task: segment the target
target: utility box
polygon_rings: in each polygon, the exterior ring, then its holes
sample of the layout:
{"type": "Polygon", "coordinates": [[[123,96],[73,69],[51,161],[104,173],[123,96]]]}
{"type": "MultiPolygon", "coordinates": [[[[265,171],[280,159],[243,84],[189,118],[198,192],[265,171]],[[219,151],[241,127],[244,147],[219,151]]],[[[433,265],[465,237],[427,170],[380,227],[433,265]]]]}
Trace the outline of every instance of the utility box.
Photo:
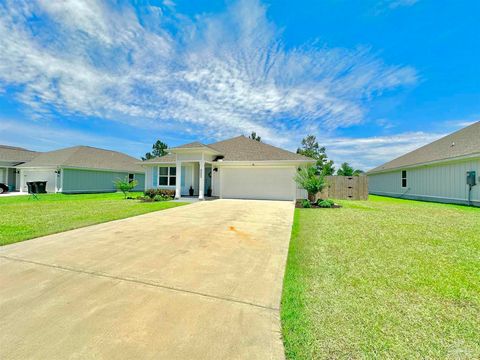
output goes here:
{"type": "Polygon", "coordinates": [[[468,170],[466,179],[467,185],[471,186],[475,186],[476,184],[476,172],[474,171],[469,171],[468,170]]]}

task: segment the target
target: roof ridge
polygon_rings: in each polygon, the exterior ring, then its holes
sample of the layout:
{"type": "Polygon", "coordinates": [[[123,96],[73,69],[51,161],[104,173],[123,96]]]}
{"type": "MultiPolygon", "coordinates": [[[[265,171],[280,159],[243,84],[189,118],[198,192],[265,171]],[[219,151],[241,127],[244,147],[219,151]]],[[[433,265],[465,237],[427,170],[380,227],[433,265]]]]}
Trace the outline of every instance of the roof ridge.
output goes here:
{"type": "Polygon", "coordinates": [[[465,127],[459,129],[451,133],[445,135],[433,141],[413,150],[398,157],[394,159],[392,159],[392,161],[401,157],[420,150],[426,147],[430,146],[455,135],[460,132],[462,132],[469,128],[474,126],[475,125],[480,125],[480,121],[477,121],[465,127]]]}
{"type": "Polygon", "coordinates": [[[240,138],[248,138],[244,135],[243,134],[230,138],[222,140],[208,144],[209,146],[217,144],[223,142],[232,140],[240,138]]]}
{"type": "Polygon", "coordinates": [[[22,151],[33,152],[37,152],[37,151],[15,146],[0,144],[0,148],[8,149],[13,150],[22,151]]]}
{"type": "Polygon", "coordinates": [[[57,151],[63,151],[71,149],[75,149],[75,153],[81,149],[83,148],[87,148],[91,149],[98,150],[111,153],[115,153],[123,156],[127,156],[135,159],[138,160],[138,159],[125,153],[116,150],[97,147],[92,146],[88,145],[74,145],[76,146],[72,146],[58,149],[50,151],[50,152],[57,151]]]}
{"type": "MultiPolygon", "coordinates": [[[[368,173],[373,173],[381,171],[392,170],[408,166],[419,165],[426,162],[435,161],[442,161],[466,155],[461,153],[463,149],[469,151],[476,149],[470,145],[472,140],[470,135],[473,127],[480,132],[480,121],[477,121],[467,126],[459,129],[449,134],[447,134],[431,142],[394,158],[368,171],[368,173]],[[433,156],[431,159],[425,158],[425,153],[429,151],[433,156]],[[448,141],[449,141],[452,137],[452,144],[443,144],[448,141]],[[458,139],[454,139],[459,136],[461,137],[458,139]]],[[[475,154],[476,152],[471,153],[475,154]]]]}
{"type": "MultiPolygon", "coordinates": [[[[256,146],[260,146],[266,149],[271,149],[275,151],[279,157],[282,157],[278,154],[287,154],[297,160],[313,160],[310,158],[305,156],[283,148],[264,142],[249,138],[244,135],[239,136],[223,140],[213,143],[209,145],[219,152],[223,153],[224,151],[223,147],[228,146],[227,144],[231,143],[233,144],[240,141],[244,144],[251,144],[256,146]]],[[[265,150],[257,149],[261,152],[265,150]]],[[[257,156],[253,156],[254,159],[257,156]]]]}

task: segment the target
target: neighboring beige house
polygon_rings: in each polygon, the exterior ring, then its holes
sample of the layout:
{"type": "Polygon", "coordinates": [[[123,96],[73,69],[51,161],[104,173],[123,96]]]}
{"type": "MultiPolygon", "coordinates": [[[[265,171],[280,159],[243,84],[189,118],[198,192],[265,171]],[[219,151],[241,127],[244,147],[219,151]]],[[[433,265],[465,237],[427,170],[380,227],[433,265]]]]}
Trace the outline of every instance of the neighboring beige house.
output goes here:
{"type": "Polygon", "coordinates": [[[23,192],[27,191],[26,183],[30,181],[47,181],[47,193],[89,193],[112,192],[116,191],[114,180],[128,178],[131,180],[136,179],[138,184],[135,190],[144,190],[144,169],[138,164],[139,160],[123,153],[87,146],[76,146],[57,150],[40,153],[32,160],[16,166],[19,185],[18,189],[23,192]]]}
{"type": "Polygon", "coordinates": [[[18,171],[16,167],[21,164],[31,160],[39,154],[39,153],[22,148],[18,147],[4,145],[0,145],[0,182],[8,186],[10,191],[14,191],[20,189],[20,179],[18,175],[18,171]]]}
{"type": "Polygon", "coordinates": [[[480,206],[480,121],[465,128],[384,164],[367,172],[369,180],[369,193],[373,194],[412,199],[450,203],[467,204],[480,206]],[[477,184],[472,186],[467,183],[467,174],[470,182],[477,184]]]}
{"type": "Polygon", "coordinates": [[[207,194],[221,198],[292,200],[305,197],[305,194],[297,189],[294,177],[299,166],[312,164],[316,161],[306,157],[283,149],[250,139],[244,136],[234,138],[206,145],[199,142],[195,142],[169,149],[170,154],[141,162],[146,169],[145,188],[159,188],[175,190],[176,198],[189,195],[190,187],[199,199],[204,199],[207,194]]]}

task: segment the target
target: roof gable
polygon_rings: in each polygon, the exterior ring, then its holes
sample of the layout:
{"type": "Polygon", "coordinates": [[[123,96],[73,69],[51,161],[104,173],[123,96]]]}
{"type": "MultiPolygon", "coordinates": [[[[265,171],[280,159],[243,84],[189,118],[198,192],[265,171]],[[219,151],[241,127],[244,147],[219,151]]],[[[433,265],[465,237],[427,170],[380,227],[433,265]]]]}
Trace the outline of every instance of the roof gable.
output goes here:
{"type": "Polygon", "coordinates": [[[146,160],[145,160],[141,163],[175,163],[176,161],[176,155],[174,154],[169,153],[162,156],[160,156],[146,160]]]}
{"type": "Polygon", "coordinates": [[[240,136],[210,144],[209,146],[224,155],[224,161],[311,161],[312,159],[268,144],[251,139],[242,135],[240,136]]]}
{"type": "Polygon", "coordinates": [[[193,142],[181,145],[182,146],[177,146],[174,148],[202,148],[207,146],[197,141],[194,142],[193,142]]]}
{"type": "Polygon", "coordinates": [[[471,125],[415,150],[386,163],[371,170],[367,173],[383,172],[382,171],[397,169],[404,167],[409,167],[426,163],[452,159],[476,154],[480,154],[480,121],[471,125]]]}

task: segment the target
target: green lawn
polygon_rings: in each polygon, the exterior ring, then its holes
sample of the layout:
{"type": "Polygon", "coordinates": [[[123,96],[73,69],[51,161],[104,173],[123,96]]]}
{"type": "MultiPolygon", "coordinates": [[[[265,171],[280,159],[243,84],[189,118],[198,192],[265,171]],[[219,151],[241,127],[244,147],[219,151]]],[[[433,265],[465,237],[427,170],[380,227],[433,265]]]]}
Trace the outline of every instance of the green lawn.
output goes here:
{"type": "Polygon", "coordinates": [[[396,359],[480,359],[480,209],[451,205],[428,203],[371,196],[369,201],[340,201],[344,207],[340,209],[296,209],[283,292],[281,316],[287,356],[291,359],[357,359],[361,358],[396,359]]]}
{"type": "Polygon", "coordinates": [[[186,204],[175,202],[157,202],[145,203],[134,200],[125,200],[122,193],[109,193],[105,194],[87,194],[75,195],[53,194],[40,195],[40,200],[28,199],[28,196],[0,197],[0,246],[21,241],[45,235],[90,225],[133,216],[149,212],[171,208],[186,204]]]}

